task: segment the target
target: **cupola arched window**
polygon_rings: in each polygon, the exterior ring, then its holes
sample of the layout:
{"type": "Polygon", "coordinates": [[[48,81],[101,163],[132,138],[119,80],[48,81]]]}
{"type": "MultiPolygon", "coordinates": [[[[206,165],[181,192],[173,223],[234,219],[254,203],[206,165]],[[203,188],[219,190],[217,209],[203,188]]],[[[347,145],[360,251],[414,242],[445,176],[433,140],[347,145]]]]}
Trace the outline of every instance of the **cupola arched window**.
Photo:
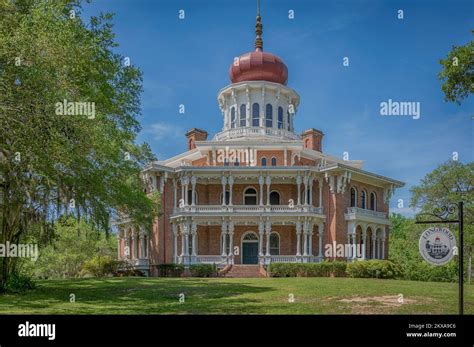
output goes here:
{"type": "Polygon", "coordinates": [[[252,126],[257,127],[260,125],[259,122],[259,116],[260,118],[259,111],[259,105],[258,103],[254,103],[252,107],[252,126]]]}
{"type": "Polygon", "coordinates": [[[236,126],[236,120],[235,107],[232,107],[231,110],[231,128],[235,128],[236,126]]]}
{"type": "Polygon", "coordinates": [[[361,206],[364,210],[365,209],[367,208],[367,194],[365,190],[362,190],[361,197],[361,206]]]}
{"type": "Polygon", "coordinates": [[[289,111],[287,111],[288,128],[286,129],[289,131],[291,131],[291,117],[289,111]]]}
{"type": "Polygon", "coordinates": [[[245,127],[246,125],[246,105],[244,104],[243,103],[240,107],[240,127],[245,127]]]}
{"type": "Polygon", "coordinates": [[[370,209],[374,211],[376,210],[376,206],[377,202],[376,193],[374,192],[373,191],[370,195],[370,209]]]}
{"type": "Polygon", "coordinates": [[[353,207],[357,207],[357,192],[356,188],[352,187],[350,191],[351,196],[350,199],[350,206],[353,207]]]}
{"type": "Polygon", "coordinates": [[[253,188],[247,188],[244,193],[244,205],[257,205],[257,193],[255,189],[253,188]]]}
{"type": "Polygon", "coordinates": [[[280,194],[278,192],[274,191],[270,193],[270,205],[280,205],[280,194]]]}
{"type": "Polygon", "coordinates": [[[283,109],[284,108],[280,107],[278,109],[278,129],[283,129],[283,109]]]}
{"type": "Polygon", "coordinates": [[[264,156],[261,160],[261,166],[266,166],[267,164],[267,160],[264,156]]]}
{"type": "Polygon", "coordinates": [[[269,128],[273,127],[273,111],[272,106],[271,104],[267,104],[266,107],[266,127],[269,128]]]}
{"type": "Polygon", "coordinates": [[[276,166],[277,165],[277,161],[275,157],[272,157],[271,160],[271,166],[276,166]]]}

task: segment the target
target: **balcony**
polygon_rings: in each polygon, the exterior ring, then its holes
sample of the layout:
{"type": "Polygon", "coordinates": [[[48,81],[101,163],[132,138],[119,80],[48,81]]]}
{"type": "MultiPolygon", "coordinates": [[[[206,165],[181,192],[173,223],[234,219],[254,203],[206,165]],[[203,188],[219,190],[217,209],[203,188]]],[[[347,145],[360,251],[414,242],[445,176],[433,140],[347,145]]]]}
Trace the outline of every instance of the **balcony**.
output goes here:
{"type": "Polygon", "coordinates": [[[323,215],[323,208],[308,205],[304,205],[291,207],[287,205],[271,205],[267,206],[251,205],[194,205],[196,206],[190,205],[174,209],[174,215],[191,213],[194,214],[205,214],[213,215],[229,213],[236,214],[255,214],[257,215],[263,213],[281,214],[304,213],[323,215]]]}
{"type": "Polygon", "coordinates": [[[214,137],[214,141],[221,141],[229,139],[237,138],[242,137],[250,137],[273,136],[286,139],[293,140],[300,140],[299,136],[293,132],[283,129],[268,128],[258,127],[245,127],[241,128],[237,128],[224,131],[217,133],[214,137]]]}
{"type": "Polygon", "coordinates": [[[361,208],[357,207],[349,207],[345,215],[345,219],[348,221],[354,220],[371,223],[377,223],[386,225],[390,224],[387,213],[385,212],[380,212],[361,208]]]}

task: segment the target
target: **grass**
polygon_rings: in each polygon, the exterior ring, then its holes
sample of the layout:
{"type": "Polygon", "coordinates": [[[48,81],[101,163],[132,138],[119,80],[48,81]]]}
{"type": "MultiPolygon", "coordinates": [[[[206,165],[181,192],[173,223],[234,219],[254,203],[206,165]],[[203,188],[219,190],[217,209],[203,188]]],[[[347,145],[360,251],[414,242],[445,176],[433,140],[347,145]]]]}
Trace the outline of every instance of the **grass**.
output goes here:
{"type": "MultiPolygon", "coordinates": [[[[52,280],[39,281],[37,289],[20,294],[10,294],[0,295],[0,314],[453,314],[457,314],[458,287],[456,283],[422,282],[394,280],[339,278],[251,278],[247,279],[227,278],[131,278],[120,278],[52,280]],[[182,292],[185,296],[185,303],[179,303],[179,296],[182,292]],[[70,302],[71,293],[75,295],[75,302],[70,302]],[[404,303],[399,302],[400,294],[403,294],[404,303]],[[289,302],[292,293],[295,302],[289,302]]],[[[465,285],[465,313],[474,314],[474,285],[465,285]]]]}

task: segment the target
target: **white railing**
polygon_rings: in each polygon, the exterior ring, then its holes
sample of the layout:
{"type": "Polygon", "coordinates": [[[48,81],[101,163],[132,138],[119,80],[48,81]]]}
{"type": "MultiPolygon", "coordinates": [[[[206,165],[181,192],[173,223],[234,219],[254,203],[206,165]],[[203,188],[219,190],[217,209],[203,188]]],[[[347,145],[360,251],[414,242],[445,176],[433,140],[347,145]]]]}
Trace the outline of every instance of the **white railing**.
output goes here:
{"type": "Polygon", "coordinates": [[[301,257],[294,256],[288,255],[274,255],[270,257],[270,262],[279,263],[292,263],[301,262],[301,257]]]}
{"type": "Polygon", "coordinates": [[[224,257],[220,255],[198,255],[196,258],[196,263],[201,264],[216,264],[221,263],[226,261],[226,257],[224,257]]]}
{"type": "Polygon", "coordinates": [[[289,131],[285,129],[263,128],[259,127],[245,127],[243,128],[238,128],[226,130],[216,134],[213,139],[219,141],[232,138],[246,136],[250,137],[257,136],[263,136],[267,135],[271,136],[275,136],[292,139],[293,140],[298,140],[301,138],[293,132],[289,131]]]}
{"type": "Polygon", "coordinates": [[[323,207],[307,206],[298,206],[290,207],[287,205],[273,205],[269,206],[249,205],[231,205],[233,206],[225,205],[196,205],[194,206],[186,206],[178,208],[175,208],[175,213],[191,212],[202,213],[215,213],[226,212],[249,213],[269,212],[282,213],[308,212],[310,213],[323,214],[323,207]]]}
{"type": "Polygon", "coordinates": [[[374,211],[372,210],[364,209],[357,207],[349,207],[347,210],[347,214],[358,214],[376,218],[386,219],[387,217],[387,213],[383,212],[374,211]]]}

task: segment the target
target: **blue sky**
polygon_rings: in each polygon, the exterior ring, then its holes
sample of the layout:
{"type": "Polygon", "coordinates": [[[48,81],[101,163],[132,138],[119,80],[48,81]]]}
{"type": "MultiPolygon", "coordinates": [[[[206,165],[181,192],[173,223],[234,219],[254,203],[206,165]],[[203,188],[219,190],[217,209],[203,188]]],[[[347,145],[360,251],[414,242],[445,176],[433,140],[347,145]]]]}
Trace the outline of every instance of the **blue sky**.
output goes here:
{"type": "MultiPolygon", "coordinates": [[[[459,105],[446,103],[436,74],[440,71],[439,59],[444,58],[453,45],[463,45],[472,39],[474,8],[471,1],[456,0],[362,1],[261,0],[264,49],[282,57],[289,69],[289,85],[301,95],[301,102],[295,121],[296,132],[312,127],[324,131],[323,152],[342,158],[346,150],[351,160],[364,160],[366,170],[403,181],[407,186],[396,191],[391,203],[393,212],[411,213],[406,209],[395,210],[397,199],[402,198],[406,208],[410,197],[409,188],[441,163],[451,158],[452,152],[457,151],[462,162],[473,161],[473,133],[474,97],[459,105]],[[408,116],[380,116],[380,103],[388,100],[421,102],[421,116],[418,120],[408,116]],[[404,20],[396,18],[399,9],[404,10],[404,20]],[[349,67],[343,67],[343,57],[349,57],[349,67]],[[293,10],[296,18],[288,19],[288,10],[293,10]]],[[[142,98],[141,132],[137,141],[147,141],[160,160],[186,151],[185,131],[193,127],[205,129],[212,135],[222,129],[222,118],[216,99],[217,91],[230,83],[228,71],[234,57],[253,50],[256,0],[96,0],[83,6],[85,18],[103,12],[115,13],[114,26],[119,52],[142,70],[144,75],[144,91],[142,98]],[[185,104],[186,114],[178,114],[179,104],[185,104]],[[185,10],[185,19],[178,19],[178,11],[185,10]]]]}

